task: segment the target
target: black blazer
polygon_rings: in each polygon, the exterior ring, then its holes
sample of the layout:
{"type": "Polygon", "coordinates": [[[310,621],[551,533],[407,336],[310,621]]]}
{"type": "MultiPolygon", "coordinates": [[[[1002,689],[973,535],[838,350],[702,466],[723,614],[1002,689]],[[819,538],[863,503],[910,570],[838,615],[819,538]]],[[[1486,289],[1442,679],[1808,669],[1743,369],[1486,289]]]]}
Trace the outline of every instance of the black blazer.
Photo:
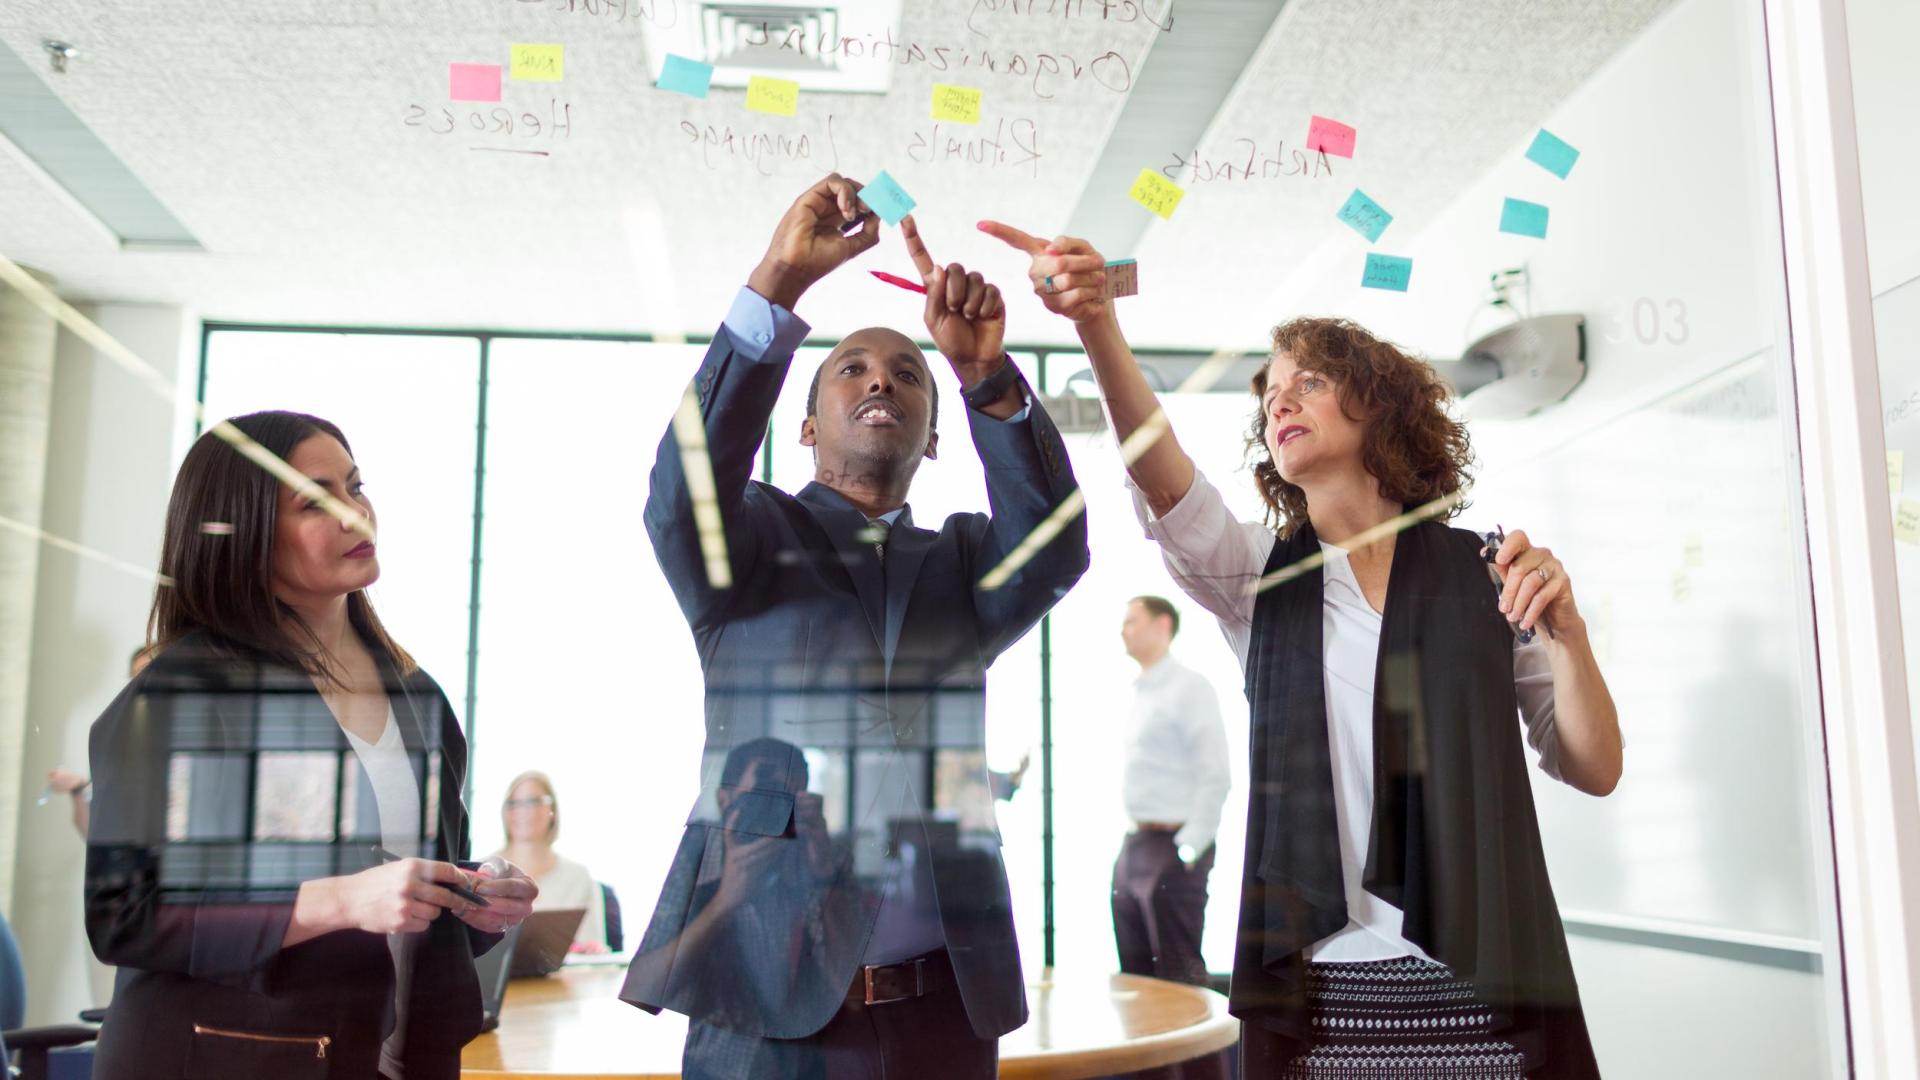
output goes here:
{"type": "MultiPolygon", "coordinates": [[[[340,728],[305,674],[217,650],[198,632],[168,647],[116,697],[92,728],[90,750],[95,792],[87,856],[86,927],[96,956],[120,970],[95,1057],[95,1080],[268,1076],[293,1079],[375,1077],[382,1043],[393,1024],[394,964],[384,935],[339,930],[288,949],[281,944],[300,882],[376,866],[381,833],[372,787],[340,728]]],[[[413,964],[404,1065],[408,1080],[450,1080],[458,1075],[460,1048],[481,1030],[480,994],[472,958],[498,942],[445,913],[422,934],[413,964]]],[[[451,861],[468,855],[467,817],[460,799],[467,758],[463,733],[442,691],[423,671],[403,678],[383,656],[388,695],[422,794],[417,846],[398,853],[451,861]]]]}
{"type": "Polygon", "coordinates": [[[977,582],[1076,489],[1063,442],[1035,397],[1028,418],[1009,424],[968,409],[971,433],[984,465],[993,514],[956,514],[930,530],[901,515],[877,558],[862,515],[828,487],[811,483],[795,495],[749,478],[791,355],[749,360],[721,327],[696,377],[733,585],[710,586],[679,448],[671,432],[660,444],[645,515],[649,536],[697,641],[706,685],[702,789],[620,997],[753,1035],[797,1039],[821,1029],[840,1006],[865,955],[882,883],[904,863],[930,868],[934,890],[915,890],[924,916],[938,919],[971,1024],[980,1037],[994,1038],[1024,1023],[1027,1006],[983,753],[985,670],[1076,582],[1088,564],[1084,515],[1077,515],[1000,589],[982,590],[977,582]],[[756,851],[752,887],[732,905],[716,903],[728,851],[756,851]],[[751,777],[723,778],[730,753],[778,748],[751,777]],[[811,786],[822,794],[824,814],[796,813],[796,796],[811,786]]]}

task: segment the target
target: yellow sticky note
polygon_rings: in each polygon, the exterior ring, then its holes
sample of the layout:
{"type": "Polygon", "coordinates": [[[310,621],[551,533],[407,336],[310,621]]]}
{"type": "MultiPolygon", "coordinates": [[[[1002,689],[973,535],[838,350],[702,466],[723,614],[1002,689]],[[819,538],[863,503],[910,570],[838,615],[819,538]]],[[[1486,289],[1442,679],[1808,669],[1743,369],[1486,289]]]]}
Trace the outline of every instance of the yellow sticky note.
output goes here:
{"type": "Polygon", "coordinates": [[[1153,167],[1142,169],[1129,193],[1133,200],[1152,211],[1162,218],[1169,220],[1184,196],[1184,191],[1153,167]]]}
{"type": "Polygon", "coordinates": [[[511,79],[517,81],[561,82],[564,75],[564,46],[557,44],[516,44],[511,46],[511,79]]]}
{"type": "Polygon", "coordinates": [[[1685,569],[1677,569],[1672,576],[1672,597],[1675,602],[1684,602],[1691,595],[1691,586],[1689,577],[1685,569]]]}
{"type": "Polygon", "coordinates": [[[794,81],[758,76],[752,76],[748,84],[746,107],[750,111],[783,116],[795,116],[797,112],[799,85],[794,81]]]}
{"type": "Polygon", "coordinates": [[[1685,540],[1683,548],[1683,558],[1685,567],[1689,569],[1700,568],[1704,566],[1704,557],[1703,542],[1699,534],[1689,534],[1685,540]]]}
{"type": "Polygon", "coordinates": [[[1887,464],[1890,492],[1896,494],[1901,492],[1904,487],[1904,452],[1900,450],[1888,450],[1887,455],[1887,464]]]}
{"type": "Polygon", "coordinates": [[[980,118],[982,91],[976,88],[944,84],[935,84],[932,89],[931,115],[934,120],[971,124],[977,124],[980,118]]]}
{"type": "Polygon", "coordinates": [[[1901,499],[1895,509],[1894,531],[1896,540],[1910,544],[1920,545],[1920,503],[1910,499],[1901,499]]]}

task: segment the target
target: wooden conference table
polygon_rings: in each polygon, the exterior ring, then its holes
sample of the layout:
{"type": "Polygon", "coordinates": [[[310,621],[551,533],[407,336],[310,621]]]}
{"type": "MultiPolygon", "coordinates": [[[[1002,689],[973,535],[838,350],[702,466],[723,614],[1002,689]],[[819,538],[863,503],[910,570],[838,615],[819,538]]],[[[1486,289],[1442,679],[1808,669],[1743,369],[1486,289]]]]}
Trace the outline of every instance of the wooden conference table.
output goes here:
{"type": "MultiPolygon", "coordinates": [[[[1031,1016],[1027,1024],[1000,1040],[1000,1077],[1072,1080],[1122,1073],[1199,1058],[1231,1046],[1239,1037],[1239,1022],[1227,1014],[1225,998],[1201,988],[1132,975],[1080,976],[1056,973],[1051,982],[1028,988],[1031,1016]]],[[[686,1018],[668,1012],[653,1016],[616,999],[625,966],[568,966],[548,978],[511,982],[506,995],[499,1028],[472,1041],[462,1053],[462,1075],[466,1080],[564,1077],[597,1080],[678,1078],[686,1018]]]]}

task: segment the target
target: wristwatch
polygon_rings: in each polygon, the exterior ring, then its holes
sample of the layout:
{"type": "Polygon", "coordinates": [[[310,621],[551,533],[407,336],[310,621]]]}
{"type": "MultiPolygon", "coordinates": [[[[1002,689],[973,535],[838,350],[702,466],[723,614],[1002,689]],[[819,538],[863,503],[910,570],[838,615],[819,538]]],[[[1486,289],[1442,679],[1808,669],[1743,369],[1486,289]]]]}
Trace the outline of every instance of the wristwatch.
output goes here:
{"type": "Polygon", "coordinates": [[[1003,356],[1003,363],[991,375],[963,393],[963,397],[968,406],[976,410],[982,410],[996,402],[1014,385],[1019,381],[1020,373],[1009,356],[1003,356]]]}
{"type": "Polygon", "coordinates": [[[1183,844],[1178,846],[1177,853],[1183,863],[1190,867],[1197,861],[1200,853],[1190,845],[1183,844]]]}

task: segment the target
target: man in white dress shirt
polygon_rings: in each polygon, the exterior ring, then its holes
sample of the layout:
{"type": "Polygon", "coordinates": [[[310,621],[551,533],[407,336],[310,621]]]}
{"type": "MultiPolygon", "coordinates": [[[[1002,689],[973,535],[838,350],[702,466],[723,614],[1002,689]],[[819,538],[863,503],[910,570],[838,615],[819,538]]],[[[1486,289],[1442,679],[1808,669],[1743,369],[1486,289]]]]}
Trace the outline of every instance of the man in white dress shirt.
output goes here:
{"type": "Polygon", "coordinates": [[[1140,666],[1127,726],[1122,791],[1124,805],[1135,826],[1125,839],[1114,869],[1111,900],[1121,971],[1201,985],[1208,981],[1200,950],[1208,877],[1214,861],[1214,843],[1230,781],[1226,739],[1215,691],[1205,678],[1177,661],[1168,651],[1180,625],[1177,608],[1159,596],[1140,596],[1129,601],[1120,632],[1127,652],[1140,666]]]}

